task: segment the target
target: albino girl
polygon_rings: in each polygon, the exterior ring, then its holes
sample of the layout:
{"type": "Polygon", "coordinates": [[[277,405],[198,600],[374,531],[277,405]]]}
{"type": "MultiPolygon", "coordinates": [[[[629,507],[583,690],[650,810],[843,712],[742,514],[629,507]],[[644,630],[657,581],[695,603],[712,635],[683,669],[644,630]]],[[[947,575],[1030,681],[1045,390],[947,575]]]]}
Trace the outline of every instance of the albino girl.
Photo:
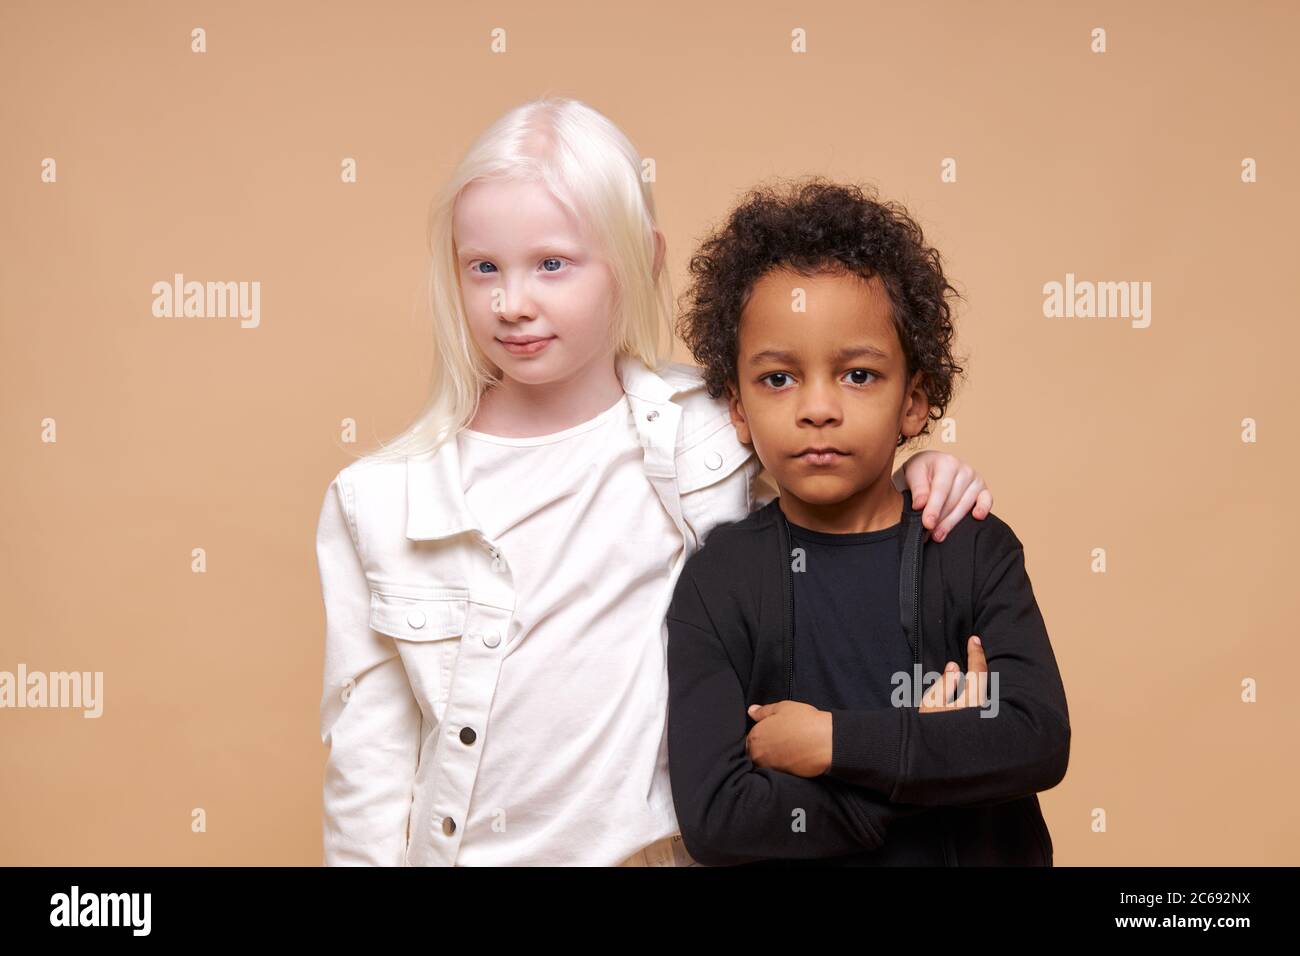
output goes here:
{"type": "MultiPolygon", "coordinates": [[[[326,865],[691,865],[679,838],[668,775],[665,612],[680,570],[713,528],[766,503],[755,455],[736,438],[725,400],[710,398],[695,367],[666,363],[672,348],[672,304],[662,236],[638,152],[607,118],[578,101],[545,97],[507,112],[472,145],[430,213],[431,295],[435,355],[431,397],[419,418],[389,445],[344,467],[328,486],[318,524],[317,551],[326,616],[322,740],[331,742],[323,793],[326,865]]],[[[950,455],[923,450],[894,475],[899,489],[908,487],[936,541],[966,515],[987,516],[993,499],[978,476],[950,455]]]]}

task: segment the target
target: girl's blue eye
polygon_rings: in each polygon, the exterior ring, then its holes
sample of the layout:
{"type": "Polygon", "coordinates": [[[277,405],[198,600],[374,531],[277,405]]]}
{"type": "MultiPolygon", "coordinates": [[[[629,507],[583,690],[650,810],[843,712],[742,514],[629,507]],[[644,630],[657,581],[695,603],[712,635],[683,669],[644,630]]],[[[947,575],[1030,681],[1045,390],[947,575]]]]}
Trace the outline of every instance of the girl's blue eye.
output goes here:
{"type": "Polygon", "coordinates": [[[774,389],[780,390],[785,381],[791,377],[785,372],[775,372],[769,373],[761,378],[760,381],[768,381],[774,389]],[[777,379],[784,380],[780,382],[772,381],[777,379]]]}
{"type": "Polygon", "coordinates": [[[543,267],[546,271],[551,272],[558,271],[563,264],[561,259],[552,257],[543,260],[543,267]],[[546,268],[546,263],[556,263],[556,268],[554,269],[546,268]]]}
{"type": "MultiPolygon", "coordinates": [[[[872,376],[873,381],[877,376],[874,372],[864,369],[855,369],[847,373],[848,376],[872,376]]],[[[867,385],[869,380],[854,378],[851,383],[858,385],[867,385]]]]}
{"type": "Polygon", "coordinates": [[[471,271],[480,272],[480,274],[485,274],[479,268],[479,266],[489,266],[493,271],[496,268],[491,262],[481,261],[471,266],[471,271]]]}

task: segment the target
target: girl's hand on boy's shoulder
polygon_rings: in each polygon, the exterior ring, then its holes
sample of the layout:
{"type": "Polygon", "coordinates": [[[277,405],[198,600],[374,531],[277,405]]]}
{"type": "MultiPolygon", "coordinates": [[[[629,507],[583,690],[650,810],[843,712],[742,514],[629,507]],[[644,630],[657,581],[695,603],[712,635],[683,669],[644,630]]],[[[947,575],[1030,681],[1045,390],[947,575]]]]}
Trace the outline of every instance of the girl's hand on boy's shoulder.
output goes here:
{"type": "Polygon", "coordinates": [[[746,753],[756,766],[808,777],[820,776],[830,768],[832,756],[832,714],[805,703],[791,700],[782,700],[770,704],[750,706],[748,713],[757,722],[746,737],[746,753]]]}
{"type": "Polygon", "coordinates": [[[980,521],[990,513],[993,501],[991,492],[974,469],[953,455],[935,450],[923,450],[911,456],[894,475],[895,487],[911,489],[914,509],[923,507],[922,525],[931,531],[933,540],[942,541],[953,527],[968,514],[980,521]]]}

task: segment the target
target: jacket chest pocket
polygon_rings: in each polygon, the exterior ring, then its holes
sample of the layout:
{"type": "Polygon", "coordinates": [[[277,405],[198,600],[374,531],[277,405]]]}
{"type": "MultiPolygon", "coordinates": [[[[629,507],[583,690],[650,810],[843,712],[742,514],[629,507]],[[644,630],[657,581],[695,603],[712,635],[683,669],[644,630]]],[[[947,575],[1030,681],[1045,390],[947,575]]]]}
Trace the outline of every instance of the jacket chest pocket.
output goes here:
{"type": "Polygon", "coordinates": [[[415,592],[371,591],[370,624],[373,630],[394,638],[413,692],[426,720],[441,722],[449,699],[467,613],[468,593],[462,590],[435,591],[431,596],[413,596],[415,592]]]}

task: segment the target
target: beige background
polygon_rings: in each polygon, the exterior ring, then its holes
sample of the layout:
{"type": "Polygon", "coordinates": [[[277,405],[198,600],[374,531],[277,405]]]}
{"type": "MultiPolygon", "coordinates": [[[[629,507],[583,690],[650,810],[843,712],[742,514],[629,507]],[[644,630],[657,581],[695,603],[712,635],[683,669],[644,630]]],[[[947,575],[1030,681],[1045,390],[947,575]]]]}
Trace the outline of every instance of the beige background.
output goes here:
{"type": "Polygon", "coordinates": [[[1074,739],[1067,778],[1041,797],[1061,865],[1300,863],[1296,800],[1296,590],[1290,553],[1297,530],[1295,227],[1297,220],[1297,8],[1291,3],[654,3],[600,11],[595,4],[87,3],[7,1],[0,12],[4,134],[0,139],[0,331],[3,467],[0,669],[104,671],[104,716],[60,710],[0,710],[0,864],[318,864],[323,747],[317,734],[323,621],[312,536],[327,482],[350,458],[403,427],[423,401],[429,351],[422,301],[426,204],[474,135],[509,107],[546,91],[578,96],[609,115],[658,166],[656,193],[678,293],[691,247],[745,187],[770,176],[814,173],[875,183],[920,219],[966,299],[957,319],[971,374],[952,407],[960,440],[945,447],[977,466],[1021,540],[1066,684],[1074,739]],[[152,317],[150,285],[177,272],[193,280],[261,281],[262,325],[152,317]],[[1070,272],[1081,279],[1152,282],[1152,322],[1043,318],[1041,286],[1070,272]],[[358,446],[339,444],[339,422],[351,416],[361,426],[358,446]],[[339,183],[343,158],[358,159],[360,183],[339,183]],[[489,53],[491,28],[507,29],[507,53],[489,53]],[[807,29],[809,53],[790,53],[792,28],[807,29]],[[942,158],[958,160],[958,183],[939,182],[942,158]],[[193,27],[206,28],[208,53],[189,52],[193,27]],[[1092,548],[1107,549],[1108,573],[1090,572],[1092,548]],[[58,184],[39,181],[44,157],[57,160],[58,184]],[[1258,420],[1258,443],[1241,442],[1242,418],[1258,420]],[[1106,28],[1108,52],[1089,51],[1092,28],[1106,28]],[[1257,159],[1259,182],[1241,182],[1242,158],[1257,159]],[[207,573],[190,572],[194,547],[207,549],[207,573]],[[1240,701],[1244,678],[1258,681],[1258,703],[1240,701]],[[43,418],[56,419],[58,443],[41,442],[43,418]],[[207,812],[207,832],[190,832],[194,807],[207,812]]]}

